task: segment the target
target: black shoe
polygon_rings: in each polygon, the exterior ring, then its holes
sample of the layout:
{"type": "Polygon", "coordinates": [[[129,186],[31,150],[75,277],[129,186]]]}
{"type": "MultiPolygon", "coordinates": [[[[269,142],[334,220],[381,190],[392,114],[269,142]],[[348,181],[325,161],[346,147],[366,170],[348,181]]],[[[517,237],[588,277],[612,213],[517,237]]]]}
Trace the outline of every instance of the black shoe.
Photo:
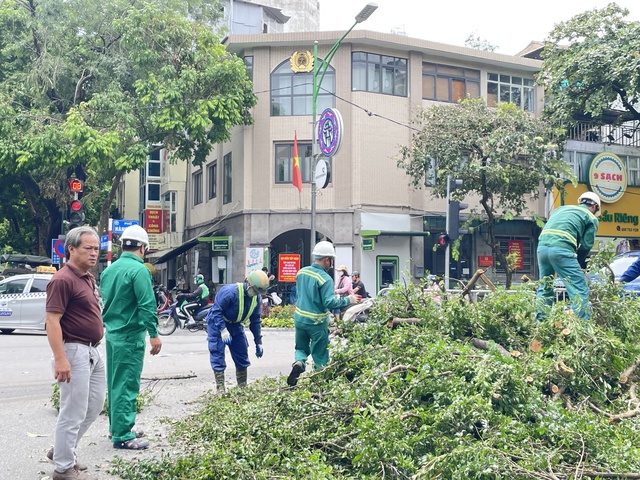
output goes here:
{"type": "Polygon", "coordinates": [[[294,363],[292,370],[287,379],[287,384],[290,386],[296,386],[298,381],[298,379],[301,374],[304,370],[304,368],[301,362],[298,361],[294,363]]]}

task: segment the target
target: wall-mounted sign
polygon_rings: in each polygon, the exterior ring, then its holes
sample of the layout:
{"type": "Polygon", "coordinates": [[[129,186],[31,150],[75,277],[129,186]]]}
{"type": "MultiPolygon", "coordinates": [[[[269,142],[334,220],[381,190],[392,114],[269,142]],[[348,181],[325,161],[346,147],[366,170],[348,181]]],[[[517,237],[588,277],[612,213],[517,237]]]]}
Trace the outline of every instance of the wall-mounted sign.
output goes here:
{"type": "Polygon", "coordinates": [[[618,156],[612,153],[604,152],[596,156],[592,161],[589,170],[589,183],[592,191],[596,193],[600,198],[602,202],[609,203],[614,203],[621,199],[627,189],[627,173],[626,166],[618,156]]]}
{"type": "Polygon", "coordinates": [[[315,181],[317,188],[323,189],[327,187],[330,182],[331,178],[331,172],[329,163],[323,159],[319,159],[316,165],[315,174],[315,181]]]}
{"type": "Polygon", "coordinates": [[[294,73],[305,72],[310,72],[313,68],[313,55],[309,51],[303,52],[295,51],[290,58],[291,69],[294,73]]]}
{"type": "Polygon", "coordinates": [[[493,256],[478,256],[478,266],[481,267],[489,267],[493,266],[493,256]]]}
{"type": "Polygon", "coordinates": [[[337,154],[341,146],[343,134],[343,124],[341,116],[338,110],[333,108],[327,108],[322,113],[318,125],[318,139],[320,150],[327,158],[337,154]]]}
{"type": "Polygon", "coordinates": [[[219,251],[229,251],[231,248],[231,236],[222,236],[218,237],[213,237],[211,242],[212,246],[212,251],[216,252],[219,251]]]}
{"type": "Polygon", "coordinates": [[[139,225],[139,220],[118,220],[114,219],[112,223],[112,233],[115,235],[121,235],[127,227],[134,225],[139,225]]]}
{"type": "Polygon", "coordinates": [[[515,255],[515,259],[514,266],[515,270],[522,270],[523,266],[524,242],[521,240],[508,240],[508,253],[515,255]]]}
{"type": "Polygon", "coordinates": [[[163,213],[161,209],[145,209],[145,229],[148,234],[159,234],[163,232],[163,213]]]}
{"type": "Polygon", "coordinates": [[[247,247],[245,250],[245,278],[253,271],[260,270],[265,266],[266,262],[265,263],[266,249],[263,247],[247,247]]]}
{"type": "Polygon", "coordinates": [[[296,275],[300,268],[300,254],[288,253],[278,255],[278,282],[296,282],[296,275]]]}
{"type": "Polygon", "coordinates": [[[363,251],[374,251],[375,249],[375,239],[373,238],[362,238],[361,241],[361,247],[363,251]]]}

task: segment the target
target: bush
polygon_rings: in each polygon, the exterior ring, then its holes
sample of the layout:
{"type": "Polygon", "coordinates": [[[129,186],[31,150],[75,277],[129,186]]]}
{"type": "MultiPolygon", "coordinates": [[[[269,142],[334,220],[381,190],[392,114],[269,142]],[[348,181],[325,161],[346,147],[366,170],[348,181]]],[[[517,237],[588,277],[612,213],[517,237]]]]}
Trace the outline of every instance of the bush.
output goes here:
{"type": "Polygon", "coordinates": [[[276,306],[271,308],[268,317],[262,319],[262,325],[265,327],[293,328],[293,316],[295,309],[295,305],[286,305],[284,306],[276,306]]]}

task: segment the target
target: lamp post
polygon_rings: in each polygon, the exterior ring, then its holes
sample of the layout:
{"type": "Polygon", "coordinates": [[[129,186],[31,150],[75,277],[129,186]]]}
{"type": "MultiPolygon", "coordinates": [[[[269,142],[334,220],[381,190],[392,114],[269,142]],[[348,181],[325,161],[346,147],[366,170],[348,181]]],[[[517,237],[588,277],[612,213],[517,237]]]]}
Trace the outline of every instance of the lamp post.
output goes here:
{"type": "Polygon", "coordinates": [[[333,57],[344,39],[353,29],[358,24],[367,20],[370,16],[378,7],[376,3],[369,3],[356,15],[354,23],[331,48],[323,59],[320,65],[318,65],[318,41],[314,43],[313,83],[312,110],[313,119],[312,124],[312,154],[310,174],[311,176],[311,216],[310,249],[316,244],[316,188],[315,172],[318,154],[317,135],[317,99],[319,90],[329,65],[333,57]],[[317,78],[321,72],[320,79],[317,78]]]}

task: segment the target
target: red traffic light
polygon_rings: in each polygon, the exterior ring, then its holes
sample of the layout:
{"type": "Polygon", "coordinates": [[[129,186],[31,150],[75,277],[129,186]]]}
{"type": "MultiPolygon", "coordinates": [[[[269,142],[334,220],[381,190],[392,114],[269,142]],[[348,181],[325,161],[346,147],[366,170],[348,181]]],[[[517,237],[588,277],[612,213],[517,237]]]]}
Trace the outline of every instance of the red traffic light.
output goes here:
{"type": "Polygon", "coordinates": [[[69,185],[72,192],[77,193],[83,192],[83,183],[81,180],[77,179],[73,179],[69,181],[69,185]]]}
{"type": "Polygon", "coordinates": [[[70,205],[70,209],[73,211],[78,212],[82,210],[82,202],[79,200],[73,200],[70,205]]]}
{"type": "Polygon", "coordinates": [[[438,245],[441,246],[446,247],[448,244],[450,239],[448,235],[446,234],[440,234],[438,238],[438,245]]]}

